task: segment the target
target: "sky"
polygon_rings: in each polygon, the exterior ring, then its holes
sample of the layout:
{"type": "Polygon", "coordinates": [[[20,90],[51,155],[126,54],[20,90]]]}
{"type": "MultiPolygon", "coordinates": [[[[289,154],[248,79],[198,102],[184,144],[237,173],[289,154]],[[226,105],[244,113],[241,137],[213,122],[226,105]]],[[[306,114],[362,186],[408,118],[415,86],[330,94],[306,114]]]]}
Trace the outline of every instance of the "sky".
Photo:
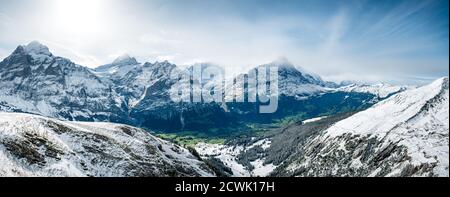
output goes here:
{"type": "Polygon", "coordinates": [[[35,40],[48,46],[53,54],[69,58],[78,64],[93,68],[113,61],[116,57],[126,53],[137,58],[141,62],[150,62],[167,60],[178,65],[186,65],[203,62],[209,62],[221,65],[231,74],[243,72],[257,65],[269,63],[283,56],[297,66],[321,76],[325,79],[338,82],[345,80],[375,82],[384,82],[396,84],[423,84],[449,74],[449,19],[448,0],[286,0],[109,0],[0,0],[0,60],[6,57],[19,45],[23,45],[35,40]]]}

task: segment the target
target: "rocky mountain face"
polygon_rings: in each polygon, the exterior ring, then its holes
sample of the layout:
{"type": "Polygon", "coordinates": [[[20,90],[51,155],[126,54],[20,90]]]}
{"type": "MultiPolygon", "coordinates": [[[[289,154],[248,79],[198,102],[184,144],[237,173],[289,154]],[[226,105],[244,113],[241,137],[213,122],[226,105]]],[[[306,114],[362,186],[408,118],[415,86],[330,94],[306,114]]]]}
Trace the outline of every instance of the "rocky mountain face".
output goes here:
{"type": "Polygon", "coordinates": [[[177,81],[171,78],[171,75],[190,72],[192,68],[180,69],[175,65],[168,62],[169,61],[142,64],[136,62],[134,58],[124,56],[120,57],[111,64],[99,67],[94,71],[99,75],[106,80],[110,80],[114,85],[114,90],[126,101],[128,114],[133,125],[164,131],[171,132],[186,130],[201,130],[205,131],[213,127],[229,125],[233,123],[229,115],[222,109],[220,105],[205,103],[174,103],[170,97],[170,89],[177,81]]]}
{"type": "Polygon", "coordinates": [[[114,122],[123,120],[126,114],[122,109],[123,101],[112,88],[110,83],[102,80],[87,68],[76,64],[67,59],[55,56],[49,52],[48,48],[36,42],[32,42],[26,46],[20,46],[8,57],[0,63],[0,102],[5,110],[33,113],[53,117],[70,120],[110,121],[114,122]]]}
{"type": "Polygon", "coordinates": [[[99,67],[94,70],[96,74],[107,80],[111,81],[114,85],[114,90],[123,97],[127,103],[129,111],[147,96],[147,89],[152,89],[151,93],[158,93],[166,92],[170,87],[170,83],[163,87],[161,83],[163,81],[169,81],[171,72],[176,68],[176,66],[166,61],[165,62],[145,63],[138,63],[135,58],[133,58],[127,55],[124,55],[117,58],[113,63],[99,67]],[[155,86],[157,86],[155,90],[155,86]]]}
{"type": "Polygon", "coordinates": [[[107,123],[69,122],[33,115],[0,112],[0,176],[69,176],[120,177],[124,176],[161,177],[168,176],[173,177],[184,176],[210,176],[214,175],[204,163],[200,161],[187,150],[178,146],[159,139],[140,129],[124,125],[107,123]]]}

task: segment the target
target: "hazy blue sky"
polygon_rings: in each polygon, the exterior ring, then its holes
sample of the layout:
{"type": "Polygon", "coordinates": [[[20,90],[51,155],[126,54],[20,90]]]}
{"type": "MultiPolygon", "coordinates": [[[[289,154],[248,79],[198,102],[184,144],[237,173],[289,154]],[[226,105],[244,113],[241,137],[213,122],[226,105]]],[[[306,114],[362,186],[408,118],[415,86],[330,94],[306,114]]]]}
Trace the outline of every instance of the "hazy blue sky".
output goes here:
{"type": "Polygon", "coordinates": [[[339,81],[345,79],[389,82],[394,83],[424,83],[441,76],[448,76],[449,54],[449,21],[448,0],[376,0],[372,1],[358,0],[322,0],[156,0],[0,0],[0,60],[11,53],[17,45],[37,40],[49,46],[53,54],[70,58],[77,63],[91,67],[107,63],[123,53],[128,53],[142,61],[168,60],[178,64],[188,64],[205,61],[219,63],[232,72],[241,72],[259,64],[268,63],[283,55],[296,65],[322,76],[326,79],[339,81]]]}

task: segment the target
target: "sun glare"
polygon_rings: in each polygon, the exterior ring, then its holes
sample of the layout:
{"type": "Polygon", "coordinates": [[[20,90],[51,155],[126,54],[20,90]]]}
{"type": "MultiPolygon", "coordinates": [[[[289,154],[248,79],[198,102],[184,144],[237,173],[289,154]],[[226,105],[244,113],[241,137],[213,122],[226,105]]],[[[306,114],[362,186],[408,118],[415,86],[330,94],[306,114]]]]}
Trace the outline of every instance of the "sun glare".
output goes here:
{"type": "Polygon", "coordinates": [[[104,0],[53,0],[55,8],[55,14],[54,18],[57,24],[58,31],[67,33],[71,35],[88,35],[97,34],[101,32],[104,28],[105,22],[105,14],[102,9],[104,0]]]}

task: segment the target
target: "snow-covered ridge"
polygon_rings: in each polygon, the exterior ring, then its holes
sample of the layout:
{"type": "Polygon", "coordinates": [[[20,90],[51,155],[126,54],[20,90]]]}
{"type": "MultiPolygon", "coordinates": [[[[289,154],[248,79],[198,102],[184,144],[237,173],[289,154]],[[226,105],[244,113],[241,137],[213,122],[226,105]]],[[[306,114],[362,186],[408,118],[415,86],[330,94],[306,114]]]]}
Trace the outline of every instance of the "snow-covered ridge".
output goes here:
{"type": "MultiPolygon", "coordinates": [[[[337,136],[349,130],[362,132],[361,135],[370,134],[374,133],[374,134],[382,136],[396,127],[398,123],[402,123],[407,121],[414,116],[422,112],[423,108],[429,101],[438,96],[445,96],[446,92],[448,98],[448,89],[444,89],[448,86],[448,78],[441,78],[426,86],[397,94],[391,98],[380,102],[374,106],[347,119],[338,123],[333,127],[328,130],[327,134],[331,136],[337,136]]],[[[448,109],[448,103],[443,105],[443,107],[448,109]]]]}
{"type": "Polygon", "coordinates": [[[157,138],[140,129],[118,124],[104,123],[72,122],[66,122],[38,116],[25,114],[0,112],[0,176],[92,176],[101,177],[106,176],[110,177],[123,176],[213,176],[203,162],[199,161],[187,150],[157,138]]]}
{"type": "Polygon", "coordinates": [[[290,165],[287,169],[301,176],[428,176],[449,176],[449,78],[445,77],[435,81],[429,85],[399,93],[379,103],[368,109],[336,123],[320,135],[311,140],[305,147],[306,154],[290,165]]]}
{"type": "Polygon", "coordinates": [[[141,65],[134,57],[131,57],[127,54],[123,54],[115,59],[111,64],[108,64],[100,66],[94,69],[94,71],[100,75],[104,75],[107,74],[111,75],[115,74],[116,75],[123,76],[132,70],[132,69],[141,65]]]}
{"type": "Polygon", "coordinates": [[[124,54],[120,56],[115,59],[112,64],[138,64],[137,60],[133,57],[129,57],[131,56],[127,54],[124,54]]]}
{"type": "Polygon", "coordinates": [[[353,84],[338,88],[337,87],[337,91],[351,92],[368,93],[375,95],[380,99],[384,99],[392,95],[406,90],[411,88],[412,87],[402,86],[397,86],[383,83],[379,83],[377,84],[372,85],[368,85],[362,84],[364,85],[353,84]]]}

